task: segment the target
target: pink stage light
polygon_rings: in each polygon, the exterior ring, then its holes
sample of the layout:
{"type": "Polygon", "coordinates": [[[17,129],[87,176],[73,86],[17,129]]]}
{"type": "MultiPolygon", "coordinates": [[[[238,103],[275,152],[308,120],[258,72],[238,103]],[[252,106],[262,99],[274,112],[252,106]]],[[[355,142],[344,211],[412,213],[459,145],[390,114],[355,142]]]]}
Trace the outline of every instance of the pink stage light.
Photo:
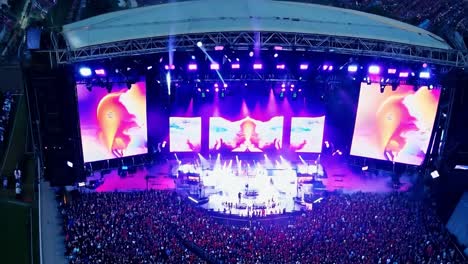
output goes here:
{"type": "Polygon", "coordinates": [[[279,46],[275,46],[274,49],[275,50],[279,51],[284,49],[282,48],[284,47],[279,46]]]}
{"type": "Polygon", "coordinates": [[[259,70],[263,68],[263,65],[258,63],[257,63],[253,65],[253,69],[259,70]]]}
{"type": "Polygon", "coordinates": [[[283,88],[281,90],[282,92],[286,92],[284,91],[287,89],[283,88]]]}
{"type": "Polygon", "coordinates": [[[165,69],[168,70],[174,70],[175,69],[175,65],[171,65],[173,64],[169,65],[165,65],[165,69]]]}
{"type": "Polygon", "coordinates": [[[210,65],[210,69],[213,70],[219,70],[220,68],[219,64],[215,63],[213,63],[210,65]]]}
{"type": "Polygon", "coordinates": [[[105,76],[106,74],[105,70],[103,69],[96,69],[95,72],[96,75],[105,76]]]}
{"type": "Polygon", "coordinates": [[[301,64],[300,66],[300,70],[307,70],[309,66],[308,64],[301,64]]]}
{"type": "Polygon", "coordinates": [[[193,71],[197,70],[197,64],[189,64],[188,66],[188,70],[193,71]]]}
{"type": "Polygon", "coordinates": [[[380,67],[376,65],[371,65],[370,67],[369,65],[368,72],[370,74],[379,74],[380,72],[380,67]]]}
{"type": "Polygon", "coordinates": [[[399,75],[400,78],[407,78],[409,76],[409,72],[400,72],[399,75]]]}
{"type": "Polygon", "coordinates": [[[224,50],[224,46],[215,46],[215,50],[217,51],[221,51],[224,50]]]}
{"type": "Polygon", "coordinates": [[[236,64],[232,64],[231,67],[233,69],[240,69],[240,64],[238,63],[234,63],[236,64]]]}
{"type": "Polygon", "coordinates": [[[396,74],[397,70],[393,68],[389,68],[388,70],[388,74],[396,74]]]}
{"type": "Polygon", "coordinates": [[[284,70],[285,68],[285,64],[280,64],[276,66],[276,69],[279,69],[284,70]]]}

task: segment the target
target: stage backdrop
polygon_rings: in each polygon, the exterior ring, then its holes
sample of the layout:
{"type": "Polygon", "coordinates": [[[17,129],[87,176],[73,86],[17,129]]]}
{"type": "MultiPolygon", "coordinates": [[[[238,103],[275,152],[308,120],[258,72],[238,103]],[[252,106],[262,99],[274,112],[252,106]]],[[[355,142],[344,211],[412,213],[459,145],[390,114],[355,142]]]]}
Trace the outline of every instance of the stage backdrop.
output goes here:
{"type": "Polygon", "coordinates": [[[320,117],[292,117],[291,122],[290,148],[296,152],[321,153],[325,121],[325,116],[320,117]]]}
{"type": "Polygon", "coordinates": [[[354,132],[351,149],[351,155],[366,157],[414,165],[420,165],[424,160],[430,139],[440,96],[440,89],[436,89],[430,90],[426,87],[422,87],[415,91],[413,86],[405,85],[400,85],[396,91],[392,91],[391,87],[387,86],[384,93],[380,93],[380,84],[374,84],[368,85],[362,82],[354,132]]]}
{"type": "Polygon", "coordinates": [[[201,117],[170,117],[169,123],[170,151],[173,152],[199,152],[201,149],[201,117]]]}
{"type": "Polygon", "coordinates": [[[268,152],[281,149],[282,147],[283,126],[284,118],[281,116],[276,116],[264,122],[247,117],[237,121],[232,121],[219,117],[211,117],[210,120],[209,147],[210,151],[229,152],[268,152]]]}
{"type": "Polygon", "coordinates": [[[146,105],[146,86],[144,80],[132,85],[131,89],[128,89],[125,83],[119,84],[113,84],[112,92],[108,93],[106,89],[97,86],[93,87],[89,92],[85,84],[77,84],[78,103],[83,154],[84,162],[89,162],[130,156],[147,153],[147,128],[146,105]]]}

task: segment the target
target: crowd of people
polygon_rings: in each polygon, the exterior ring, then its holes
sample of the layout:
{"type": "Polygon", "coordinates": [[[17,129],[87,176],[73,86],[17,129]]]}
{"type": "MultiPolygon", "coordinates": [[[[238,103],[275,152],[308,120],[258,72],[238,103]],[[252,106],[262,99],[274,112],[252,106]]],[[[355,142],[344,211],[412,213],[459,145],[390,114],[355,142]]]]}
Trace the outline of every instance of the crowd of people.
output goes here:
{"type": "Polygon", "coordinates": [[[173,191],[148,191],[123,193],[85,193],[62,207],[68,257],[71,263],[197,263],[207,261],[219,263],[406,263],[463,263],[454,247],[447,232],[430,205],[409,193],[378,194],[374,193],[355,193],[351,194],[335,193],[328,194],[321,202],[314,205],[312,210],[292,215],[279,222],[253,218],[246,222],[226,224],[173,191]]]}
{"type": "Polygon", "coordinates": [[[3,143],[6,129],[8,128],[8,123],[10,119],[11,110],[13,102],[13,98],[11,94],[9,93],[5,93],[3,100],[2,108],[0,111],[0,145],[3,143]]]}

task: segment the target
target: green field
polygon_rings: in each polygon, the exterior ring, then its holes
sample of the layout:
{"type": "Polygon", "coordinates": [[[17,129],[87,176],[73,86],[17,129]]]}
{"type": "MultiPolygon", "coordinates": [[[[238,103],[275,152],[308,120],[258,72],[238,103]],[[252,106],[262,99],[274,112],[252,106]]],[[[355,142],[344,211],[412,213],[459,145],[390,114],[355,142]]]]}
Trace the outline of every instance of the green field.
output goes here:
{"type": "Polygon", "coordinates": [[[31,207],[27,204],[17,202],[5,201],[0,201],[0,229],[1,227],[0,236],[0,263],[7,264],[14,264],[31,263],[31,228],[29,223],[31,207]]]}

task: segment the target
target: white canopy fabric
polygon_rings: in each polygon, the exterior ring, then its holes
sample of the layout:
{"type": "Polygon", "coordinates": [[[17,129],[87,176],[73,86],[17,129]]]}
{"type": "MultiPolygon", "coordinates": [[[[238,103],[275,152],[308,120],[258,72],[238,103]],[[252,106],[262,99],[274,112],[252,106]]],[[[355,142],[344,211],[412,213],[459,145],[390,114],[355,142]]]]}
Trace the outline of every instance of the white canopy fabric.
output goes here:
{"type": "Polygon", "coordinates": [[[198,33],[255,31],[301,33],[363,38],[443,49],[451,49],[449,45],[441,38],[436,35],[417,27],[388,18],[352,10],[312,4],[266,0],[193,0],[195,1],[177,2],[132,9],[105,14],[63,26],[63,33],[71,49],[77,49],[90,46],[127,40],[198,33]]]}

